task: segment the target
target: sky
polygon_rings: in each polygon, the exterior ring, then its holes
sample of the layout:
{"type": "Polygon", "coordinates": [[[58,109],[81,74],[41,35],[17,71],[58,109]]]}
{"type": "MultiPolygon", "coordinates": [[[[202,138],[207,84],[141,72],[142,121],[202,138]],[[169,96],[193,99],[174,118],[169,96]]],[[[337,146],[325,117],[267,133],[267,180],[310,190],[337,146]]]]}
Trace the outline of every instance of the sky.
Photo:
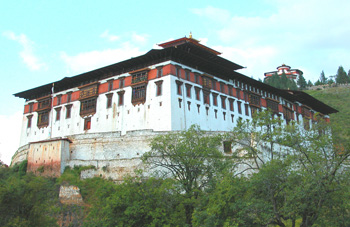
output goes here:
{"type": "Polygon", "coordinates": [[[245,67],[239,72],[255,79],[263,79],[264,72],[274,71],[281,63],[303,71],[305,79],[315,82],[323,69],[327,77],[335,75],[338,68],[341,64],[347,72],[350,68],[350,12],[350,0],[232,0],[210,1],[205,0],[149,1],[77,0],[73,1],[65,0],[32,0],[34,1],[18,0],[9,1],[1,0],[0,29],[0,71],[1,81],[0,98],[0,159],[9,165],[12,156],[19,146],[20,129],[22,122],[24,99],[14,97],[13,94],[68,77],[73,76],[143,54],[153,48],[159,48],[156,44],[187,36],[192,32],[194,38],[201,41],[201,43],[221,52],[223,57],[245,67]]]}

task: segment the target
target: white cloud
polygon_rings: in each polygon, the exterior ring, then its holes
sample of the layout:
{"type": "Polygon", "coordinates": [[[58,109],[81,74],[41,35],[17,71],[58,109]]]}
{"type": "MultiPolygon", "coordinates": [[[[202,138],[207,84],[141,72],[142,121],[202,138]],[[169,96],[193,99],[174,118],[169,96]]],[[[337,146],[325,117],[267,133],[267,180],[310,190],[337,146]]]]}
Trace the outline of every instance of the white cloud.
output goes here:
{"type": "Polygon", "coordinates": [[[303,74],[314,82],[319,76],[321,69],[331,73],[336,71],[339,65],[343,65],[347,70],[350,66],[350,43],[347,38],[350,37],[350,27],[347,25],[350,20],[350,14],[347,12],[350,7],[350,2],[345,0],[325,0],[321,3],[316,0],[299,0],[291,1],[283,0],[281,1],[267,1],[277,9],[273,14],[261,16],[237,16],[225,9],[220,9],[209,6],[205,8],[192,10],[193,13],[212,21],[217,22],[216,33],[220,39],[223,46],[221,51],[232,60],[240,64],[245,64],[251,71],[255,78],[262,77],[264,72],[275,70],[276,67],[283,63],[287,64],[294,68],[298,68],[310,74],[309,75],[303,74]],[[227,54],[227,51],[235,51],[232,53],[227,54]]]}
{"type": "Polygon", "coordinates": [[[61,53],[61,57],[73,73],[80,73],[88,71],[105,66],[116,63],[129,58],[138,56],[144,53],[139,49],[139,48],[128,43],[123,43],[121,47],[115,49],[97,50],[76,54],[78,55],[71,56],[64,52],[61,53]]]}
{"type": "Polygon", "coordinates": [[[144,34],[138,34],[134,32],[132,32],[131,39],[132,37],[132,42],[136,43],[137,44],[142,45],[146,44],[146,43],[148,40],[148,35],[144,34]]]}
{"type": "Polygon", "coordinates": [[[6,163],[6,164],[10,164],[12,156],[18,148],[19,146],[20,133],[21,129],[22,117],[22,112],[18,111],[20,112],[17,112],[12,115],[0,115],[0,124],[3,130],[0,130],[0,159],[6,163]]]}
{"type": "Polygon", "coordinates": [[[109,34],[109,30],[105,30],[100,36],[102,38],[106,38],[108,40],[114,42],[112,41],[116,41],[120,39],[120,37],[115,35],[109,34]]]}
{"type": "Polygon", "coordinates": [[[9,39],[18,42],[23,48],[23,49],[20,53],[20,55],[25,64],[32,70],[37,70],[42,69],[46,65],[40,61],[34,54],[34,46],[35,46],[34,42],[27,38],[27,36],[23,34],[17,35],[14,32],[10,31],[5,31],[7,32],[3,32],[3,35],[9,39]]]}

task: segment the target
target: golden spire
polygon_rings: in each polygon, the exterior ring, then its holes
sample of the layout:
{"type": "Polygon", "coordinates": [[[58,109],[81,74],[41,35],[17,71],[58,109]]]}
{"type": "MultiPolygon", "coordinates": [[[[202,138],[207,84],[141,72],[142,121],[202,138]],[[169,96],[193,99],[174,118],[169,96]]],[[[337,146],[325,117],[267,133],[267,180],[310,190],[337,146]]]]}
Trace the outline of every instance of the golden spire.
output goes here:
{"type": "Polygon", "coordinates": [[[191,40],[192,38],[192,32],[190,32],[189,37],[191,40]]]}

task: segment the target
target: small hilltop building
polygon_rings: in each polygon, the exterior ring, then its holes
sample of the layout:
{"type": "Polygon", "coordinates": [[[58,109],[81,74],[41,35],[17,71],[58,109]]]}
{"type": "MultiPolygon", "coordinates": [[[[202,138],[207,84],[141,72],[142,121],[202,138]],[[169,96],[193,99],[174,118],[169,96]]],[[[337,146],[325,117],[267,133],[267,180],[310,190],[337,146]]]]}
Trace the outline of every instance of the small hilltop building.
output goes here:
{"type": "MultiPolygon", "coordinates": [[[[238,119],[248,120],[256,110],[268,108],[285,120],[286,125],[290,120],[296,120],[306,125],[310,125],[316,120],[313,115],[317,112],[328,122],[330,114],[338,111],[302,92],[281,90],[260,82],[237,72],[242,66],[221,57],[219,52],[201,44],[197,39],[185,37],[158,45],[164,49],[153,49],[143,55],[75,76],[69,77],[14,94],[17,97],[25,99],[20,145],[12,160],[12,164],[28,159],[28,170],[44,175],[59,176],[66,166],[84,165],[92,165],[96,168],[84,172],[82,177],[101,176],[119,181],[127,174],[132,174],[134,170],[142,165],[140,157],[149,150],[149,141],[154,136],[172,131],[185,130],[195,123],[203,130],[222,132],[232,130],[238,119]]],[[[283,67],[287,74],[291,71],[289,66],[283,67]]]]}
{"type": "Polygon", "coordinates": [[[276,74],[280,76],[283,74],[285,74],[288,79],[297,80],[298,76],[303,75],[303,72],[301,70],[297,69],[291,69],[291,67],[287,65],[283,64],[282,65],[277,67],[277,71],[268,72],[264,73],[264,78],[265,80],[272,76],[276,74]]]}

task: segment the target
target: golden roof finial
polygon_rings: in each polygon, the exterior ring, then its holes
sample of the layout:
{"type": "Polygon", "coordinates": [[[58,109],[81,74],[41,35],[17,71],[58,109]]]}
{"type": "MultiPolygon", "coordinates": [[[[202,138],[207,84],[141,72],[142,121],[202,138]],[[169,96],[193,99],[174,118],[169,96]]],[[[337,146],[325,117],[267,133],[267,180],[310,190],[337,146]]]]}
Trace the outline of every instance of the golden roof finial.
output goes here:
{"type": "Polygon", "coordinates": [[[189,37],[191,40],[192,38],[192,32],[190,32],[189,37]]]}

